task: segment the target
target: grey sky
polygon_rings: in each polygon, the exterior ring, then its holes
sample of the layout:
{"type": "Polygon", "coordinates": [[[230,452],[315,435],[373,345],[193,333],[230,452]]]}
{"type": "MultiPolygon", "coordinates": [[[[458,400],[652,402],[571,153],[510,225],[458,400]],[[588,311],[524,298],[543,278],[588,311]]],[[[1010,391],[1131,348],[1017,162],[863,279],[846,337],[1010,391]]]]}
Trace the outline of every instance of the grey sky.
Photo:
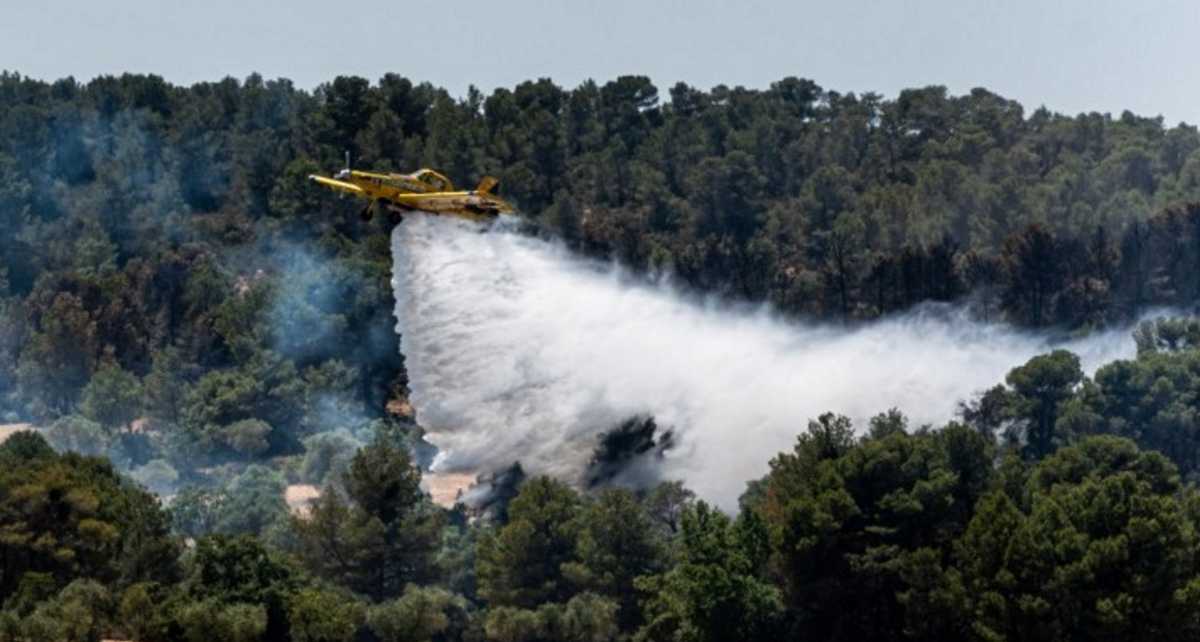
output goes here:
{"type": "Polygon", "coordinates": [[[911,2],[872,0],[820,0],[815,2],[691,0],[612,0],[592,2],[518,0],[418,2],[399,0],[291,0],[125,1],[9,0],[0,12],[0,67],[47,80],[69,75],[82,79],[125,71],[157,73],[178,84],[258,72],[268,77],[288,76],[305,89],[343,73],[376,79],[388,70],[443,86],[460,95],[470,83],[487,90],[547,75],[568,88],[589,77],[602,81],[623,74],[646,74],[663,90],[679,79],[705,89],[720,83],[758,88],[787,75],[812,78],[825,88],[858,92],[872,90],[891,96],[904,87],[942,83],[958,94],[980,85],[1033,107],[1043,104],[1062,112],[1131,110],[1142,115],[1163,115],[1168,122],[1200,122],[1200,2],[1193,0],[1126,1],[946,0],[911,2]]]}

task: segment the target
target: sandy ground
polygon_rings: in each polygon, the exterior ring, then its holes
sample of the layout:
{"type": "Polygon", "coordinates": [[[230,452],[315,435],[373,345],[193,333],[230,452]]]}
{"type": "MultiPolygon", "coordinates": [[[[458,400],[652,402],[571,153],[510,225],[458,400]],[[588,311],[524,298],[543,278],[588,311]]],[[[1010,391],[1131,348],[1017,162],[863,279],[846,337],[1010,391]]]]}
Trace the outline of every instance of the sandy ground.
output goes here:
{"type": "MultiPolygon", "coordinates": [[[[424,472],[422,480],[422,488],[429,493],[436,504],[448,508],[453,507],[461,492],[465,492],[476,480],[475,473],[436,473],[424,472]]],[[[307,514],[311,503],[320,496],[320,490],[317,486],[309,484],[292,484],[285,489],[285,500],[290,510],[296,515],[303,516],[307,514]]]]}
{"type": "Polygon", "coordinates": [[[36,430],[33,425],[26,423],[15,423],[11,424],[0,424],[0,443],[3,443],[8,437],[17,432],[25,430],[36,430]]]}
{"type": "Polygon", "coordinates": [[[461,492],[463,492],[476,481],[476,473],[442,473],[424,472],[422,482],[422,487],[429,492],[435,504],[448,508],[453,507],[461,492]]]}
{"type": "Polygon", "coordinates": [[[320,497],[320,491],[315,485],[307,484],[294,484],[287,487],[285,494],[285,500],[290,510],[295,514],[302,516],[307,515],[311,502],[320,497]]]}
{"type": "Polygon", "coordinates": [[[402,418],[411,419],[414,417],[414,410],[412,406],[408,401],[401,399],[393,399],[388,401],[385,407],[387,412],[391,414],[402,418]]]}

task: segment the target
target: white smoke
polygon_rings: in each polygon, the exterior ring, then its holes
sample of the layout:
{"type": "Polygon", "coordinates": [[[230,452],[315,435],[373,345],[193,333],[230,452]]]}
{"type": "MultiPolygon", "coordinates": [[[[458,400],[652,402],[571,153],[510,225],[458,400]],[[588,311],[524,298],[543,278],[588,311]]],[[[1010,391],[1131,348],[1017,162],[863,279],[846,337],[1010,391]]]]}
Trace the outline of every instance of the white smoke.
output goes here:
{"type": "MultiPolygon", "coordinates": [[[[943,422],[954,417],[957,403],[1001,381],[1009,369],[1052,347],[1047,338],[969,319],[956,309],[936,305],[854,329],[788,322],[761,308],[751,309],[693,300],[664,285],[645,284],[612,266],[578,258],[556,244],[510,232],[504,221],[488,232],[471,223],[437,216],[409,216],[393,233],[396,314],[418,418],[441,451],[434,469],[448,472],[496,469],[519,460],[527,471],[577,479],[601,432],[633,413],[652,413],[662,427],[675,427],[679,445],[664,462],[667,477],[682,479],[701,496],[731,508],[748,480],[765,474],[770,457],[791,447],[810,419],[828,410],[850,416],[861,429],[870,416],[897,406],[917,425],[943,422]]],[[[1079,354],[1088,372],[1108,361],[1132,356],[1136,348],[1127,330],[1114,330],[1062,345],[1079,354]]]]}

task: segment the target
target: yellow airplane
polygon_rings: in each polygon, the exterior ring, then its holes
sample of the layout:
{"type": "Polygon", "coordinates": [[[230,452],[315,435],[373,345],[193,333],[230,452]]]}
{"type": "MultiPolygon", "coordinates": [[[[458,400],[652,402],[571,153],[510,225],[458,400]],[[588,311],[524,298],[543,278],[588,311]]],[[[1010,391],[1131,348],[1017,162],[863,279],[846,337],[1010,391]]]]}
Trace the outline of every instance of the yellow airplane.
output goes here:
{"type": "Polygon", "coordinates": [[[474,191],[456,191],[450,180],[432,169],[421,169],[411,174],[375,173],[350,169],[347,153],[347,167],[331,177],[310,174],[309,179],[328,188],[369,200],[362,212],[362,220],[369,220],[378,206],[384,206],[399,214],[411,211],[419,211],[483,221],[494,219],[500,214],[514,212],[513,206],[493,193],[499,182],[493,177],[485,176],[474,191]]]}

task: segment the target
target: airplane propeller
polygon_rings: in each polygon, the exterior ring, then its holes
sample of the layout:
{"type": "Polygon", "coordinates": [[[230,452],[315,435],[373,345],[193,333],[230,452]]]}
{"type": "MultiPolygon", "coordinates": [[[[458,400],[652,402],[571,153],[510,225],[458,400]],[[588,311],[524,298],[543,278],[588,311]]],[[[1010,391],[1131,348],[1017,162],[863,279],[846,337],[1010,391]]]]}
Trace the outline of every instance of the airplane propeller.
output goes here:
{"type": "Polygon", "coordinates": [[[351,172],[351,154],[349,150],[344,151],[345,164],[344,168],[336,173],[334,177],[340,180],[348,178],[351,172]]]}
{"type": "MultiPolygon", "coordinates": [[[[351,157],[349,149],[344,151],[345,164],[344,169],[338,172],[333,176],[337,179],[341,179],[348,178],[351,170],[350,163],[351,157]]],[[[338,197],[340,201],[346,197],[346,193],[339,193],[338,197]]],[[[364,216],[370,216],[366,214],[364,209],[364,216]]]]}

